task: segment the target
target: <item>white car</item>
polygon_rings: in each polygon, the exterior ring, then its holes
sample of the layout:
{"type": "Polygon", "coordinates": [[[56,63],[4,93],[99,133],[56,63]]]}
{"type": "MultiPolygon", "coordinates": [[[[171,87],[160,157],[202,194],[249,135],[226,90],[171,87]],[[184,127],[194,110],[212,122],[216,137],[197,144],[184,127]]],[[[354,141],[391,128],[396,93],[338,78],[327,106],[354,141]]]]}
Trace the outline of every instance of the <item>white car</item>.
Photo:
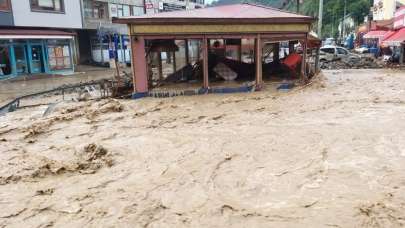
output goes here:
{"type": "Polygon", "coordinates": [[[320,61],[325,62],[338,60],[347,61],[351,61],[351,62],[355,61],[359,61],[361,58],[359,55],[351,53],[350,51],[345,48],[337,46],[328,45],[320,48],[320,61]]]}

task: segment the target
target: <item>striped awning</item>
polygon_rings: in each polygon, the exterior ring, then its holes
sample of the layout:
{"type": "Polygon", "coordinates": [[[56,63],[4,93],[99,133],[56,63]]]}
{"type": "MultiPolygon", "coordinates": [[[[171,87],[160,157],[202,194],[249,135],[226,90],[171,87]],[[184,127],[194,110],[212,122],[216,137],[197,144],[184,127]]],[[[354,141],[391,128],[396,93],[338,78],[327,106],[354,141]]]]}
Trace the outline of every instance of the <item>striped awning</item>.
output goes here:
{"type": "Polygon", "coordinates": [[[403,29],[397,31],[392,35],[387,38],[383,41],[383,44],[387,46],[400,46],[405,43],[405,28],[401,28],[403,29]]]}
{"type": "Polygon", "coordinates": [[[376,31],[371,31],[366,34],[365,34],[363,38],[368,39],[383,39],[393,34],[394,33],[396,32],[392,31],[388,31],[378,30],[374,30],[376,31]]]}

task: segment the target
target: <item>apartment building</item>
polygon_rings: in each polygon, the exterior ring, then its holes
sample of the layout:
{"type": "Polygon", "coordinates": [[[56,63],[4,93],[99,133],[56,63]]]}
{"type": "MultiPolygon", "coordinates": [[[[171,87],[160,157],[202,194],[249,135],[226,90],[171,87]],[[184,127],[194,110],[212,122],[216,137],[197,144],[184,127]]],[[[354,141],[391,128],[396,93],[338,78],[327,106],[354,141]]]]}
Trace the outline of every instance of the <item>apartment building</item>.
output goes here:
{"type": "Polygon", "coordinates": [[[80,51],[80,61],[83,63],[91,63],[108,64],[112,56],[113,55],[117,55],[118,60],[123,63],[130,63],[130,47],[129,43],[128,30],[126,26],[112,23],[112,17],[124,17],[141,15],[145,13],[143,0],[82,0],[82,11],[83,29],[78,32],[80,51]]]}
{"type": "Polygon", "coordinates": [[[145,14],[151,14],[161,12],[177,10],[182,10],[198,8],[202,8],[204,4],[203,0],[126,0],[82,0],[83,10],[83,24],[84,30],[79,31],[80,58],[82,63],[89,62],[94,62],[103,64],[107,64],[110,60],[112,55],[116,54],[120,63],[130,63],[130,49],[128,31],[126,25],[112,24],[112,17],[118,17],[139,16],[145,14]],[[112,50],[116,50],[116,53],[112,53],[112,50]]]}
{"type": "Polygon", "coordinates": [[[75,31],[82,28],[82,23],[80,7],[81,5],[80,0],[0,0],[0,6],[1,10],[0,17],[0,78],[16,76],[24,74],[70,74],[74,72],[76,57],[76,46],[75,41],[76,35],[75,31]]]}
{"type": "Polygon", "coordinates": [[[129,34],[127,26],[112,23],[112,17],[121,17],[136,16],[167,11],[192,9],[203,7],[204,0],[92,0],[0,0],[0,79],[14,76],[30,74],[73,74],[76,64],[85,63],[108,65],[111,59],[117,57],[121,63],[130,63],[131,55],[129,34]]]}
{"type": "Polygon", "coordinates": [[[396,10],[405,5],[405,0],[374,0],[374,3],[372,8],[373,14],[373,20],[378,21],[385,20],[389,20],[393,19],[396,10]]]}

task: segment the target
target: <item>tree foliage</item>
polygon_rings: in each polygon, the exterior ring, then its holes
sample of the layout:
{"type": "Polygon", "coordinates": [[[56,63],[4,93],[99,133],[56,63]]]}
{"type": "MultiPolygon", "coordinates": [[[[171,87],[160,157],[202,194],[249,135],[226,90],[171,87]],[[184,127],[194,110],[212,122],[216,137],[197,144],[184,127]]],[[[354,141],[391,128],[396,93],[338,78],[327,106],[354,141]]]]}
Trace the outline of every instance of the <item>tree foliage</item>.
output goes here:
{"type": "MultiPolygon", "coordinates": [[[[345,0],[324,0],[323,28],[323,37],[336,37],[338,33],[338,27],[339,23],[342,19],[344,14],[344,10],[345,0]]],[[[360,24],[364,21],[364,17],[368,15],[370,11],[370,6],[371,8],[373,0],[346,0],[347,8],[347,14],[350,14],[354,19],[356,24],[360,24]]],[[[245,2],[249,2],[266,5],[278,8],[282,7],[287,10],[294,12],[296,11],[296,1],[294,0],[224,0],[218,0],[211,5],[222,5],[245,2]]],[[[303,14],[318,17],[319,0],[303,0],[303,2],[300,6],[300,13],[303,14]]],[[[317,25],[315,22],[314,29],[316,29],[317,25]]]]}

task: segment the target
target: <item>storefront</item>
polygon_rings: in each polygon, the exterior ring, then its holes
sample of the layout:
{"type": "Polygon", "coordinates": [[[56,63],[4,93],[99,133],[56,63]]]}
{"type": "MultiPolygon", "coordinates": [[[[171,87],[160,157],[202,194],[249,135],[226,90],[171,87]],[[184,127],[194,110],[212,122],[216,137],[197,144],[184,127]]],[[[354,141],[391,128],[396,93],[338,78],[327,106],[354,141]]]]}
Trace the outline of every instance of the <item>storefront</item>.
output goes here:
{"type": "Polygon", "coordinates": [[[119,35],[106,35],[101,37],[94,36],[91,38],[91,42],[92,60],[98,63],[109,63],[111,58],[112,59],[117,56],[117,60],[121,63],[127,63],[127,64],[131,63],[130,41],[128,35],[119,35]]]}
{"type": "Polygon", "coordinates": [[[403,64],[404,63],[405,47],[405,28],[403,28],[397,31],[392,35],[383,41],[383,45],[393,48],[394,56],[398,56],[398,60],[400,64],[403,64]]]}
{"type": "Polygon", "coordinates": [[[74,71],[73,56],[74,34],[59,31],[19,30],[0,30],[0,78],[7,78],[22,75],[45,74],[72,74],[74,71]]]}

